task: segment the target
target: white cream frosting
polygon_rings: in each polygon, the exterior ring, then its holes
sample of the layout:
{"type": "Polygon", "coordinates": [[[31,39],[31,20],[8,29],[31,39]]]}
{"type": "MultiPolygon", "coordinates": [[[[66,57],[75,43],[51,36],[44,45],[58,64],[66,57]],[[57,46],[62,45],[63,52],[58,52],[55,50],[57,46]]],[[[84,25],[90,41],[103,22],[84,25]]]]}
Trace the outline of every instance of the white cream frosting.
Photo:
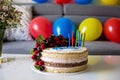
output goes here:
{"type": "Polygon", "coordinates": [[[53,48],[49,48],[44,50],[43,52],[50,52],[63,53],[76,52],[82,52],[86,50],[88,50],[84,47],[55,47],[53,48]]]}
{"type": "Polygon", "coordinates": [[[60,63],[79,63],[87,60],[87,58],[75,59],[67,60],[61,59],[57,59],[49,58],[41,57],[42,60],[47,62],[60,63]]]}

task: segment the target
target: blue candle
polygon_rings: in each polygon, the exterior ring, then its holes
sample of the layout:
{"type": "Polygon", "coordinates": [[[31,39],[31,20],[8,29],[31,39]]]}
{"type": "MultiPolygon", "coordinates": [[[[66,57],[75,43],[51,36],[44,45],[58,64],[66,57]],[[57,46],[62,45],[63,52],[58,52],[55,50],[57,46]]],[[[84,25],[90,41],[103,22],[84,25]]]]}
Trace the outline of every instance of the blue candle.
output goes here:
{"type": "Polygon", "coordinates": [[[82,46],[81,45],[81,36],[82,36],[80,32],[78,34],[78,47],[82,46]]]}
{"type": "Polygon", "coordinates": [[[70,34],[68,34],[69,44],[69,48],[70,46],[70,34]]]}

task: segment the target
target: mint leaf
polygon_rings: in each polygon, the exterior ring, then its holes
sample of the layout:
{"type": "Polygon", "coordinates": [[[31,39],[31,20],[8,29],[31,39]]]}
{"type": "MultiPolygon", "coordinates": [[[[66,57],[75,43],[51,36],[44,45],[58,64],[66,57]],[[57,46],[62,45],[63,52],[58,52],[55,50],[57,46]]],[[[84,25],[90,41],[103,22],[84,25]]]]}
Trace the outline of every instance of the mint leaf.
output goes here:
{"type": "Polygon", "coordinates": [[[40,43],[39,39],[35,39],[35,40],[39,45],[40,43]]]}
{"type": "Polygon", "coordinates": [[[45,38],[41,35],[39,35],[39,39],[43,41],[44,39],[45,38]]]}
{"type": "Polygon", "coordinates": [[[30,51],[30,54],[33,54],[34,50],[32,48],[30,51]]]}
{"type": "Polygon", "coordinates": [[[40,66],[38,66],[34,65],[34,67],[38,70],[40,70],[40,66]]]}

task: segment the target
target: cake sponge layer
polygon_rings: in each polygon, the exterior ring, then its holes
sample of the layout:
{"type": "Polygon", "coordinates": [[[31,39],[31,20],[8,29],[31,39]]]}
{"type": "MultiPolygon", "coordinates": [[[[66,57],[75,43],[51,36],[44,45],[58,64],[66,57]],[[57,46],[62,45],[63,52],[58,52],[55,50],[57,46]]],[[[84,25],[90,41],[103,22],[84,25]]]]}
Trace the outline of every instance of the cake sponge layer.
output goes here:
{"type": "Polygon", "coordinates": [[[65,67],[61,68],[53,67],[46,66],[45,70],[46,72],[59,73],[70,73],[82,71],[86,69],[87,67],[87,65],[82,65],[84,66],[80,66],[68,68],[63,68],[65,67]]]}
{"type": "Polygon", "coordinates": [[[67,60],[76,59],[87,58],[88,54],[88,52],[86,51],[82,53],[73,53],[67,54],[69,53],[65,54],[66,53],[62,54],[63,53],[59,54],[51,53],[42,52],[42,54],[41,58],[45,58],[43,57],[50,58],[54,59],[52,58],[57,59],[62,59],[67,60]]]}

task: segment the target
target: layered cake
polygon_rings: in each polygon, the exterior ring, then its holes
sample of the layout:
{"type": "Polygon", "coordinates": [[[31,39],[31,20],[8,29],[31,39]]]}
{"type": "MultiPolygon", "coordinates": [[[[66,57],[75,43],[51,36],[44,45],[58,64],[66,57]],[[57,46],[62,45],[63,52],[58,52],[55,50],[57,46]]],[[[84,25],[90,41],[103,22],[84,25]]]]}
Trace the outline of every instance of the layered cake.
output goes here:
{"type": "Polygon", "coordinates": [[[33,47],[32,58],[34,61],[34,67],[39,70],[42,71],[56,73],[69,73],[78,72],[86,69],[87,68],[88,56],[88,51],[86,47],[80,46],[76,46],[75,43],[72,46],[68,45],[69,41],[68,39],[64,39],[62,35],[58,36],[57,37],[52,35],[53,36],[51,36],[45,40],[38,39],[36,45],[36,46],[34,49],[33,47]]]}
{"type": "Polygon", "coordinates": [[[66,73],[76,72],[81,71],[85,69],[86,69],[87,65],[87,59],[88,61],[87,55],[88,57],[88,52],[86,48],[85,47],[81,48],[69,47],[59,47],[55,48],[48,48],[44,50],[43,50],[41,58],[43,62],[44,60],[45,71],[49,72],[66,73]]]}

